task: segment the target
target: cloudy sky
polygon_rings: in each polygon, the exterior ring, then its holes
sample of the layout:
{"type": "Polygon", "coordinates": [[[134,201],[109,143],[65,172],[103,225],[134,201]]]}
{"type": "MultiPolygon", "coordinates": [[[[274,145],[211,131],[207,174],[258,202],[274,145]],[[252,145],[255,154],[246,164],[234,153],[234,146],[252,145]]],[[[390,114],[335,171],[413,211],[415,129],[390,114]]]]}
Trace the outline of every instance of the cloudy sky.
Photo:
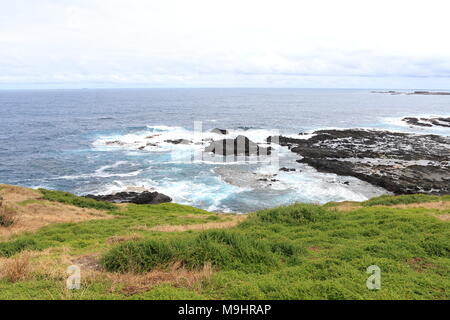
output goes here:
{"type": "Polygon", "coordinates": [[[450,31],[449,5],[447,0],[408,1],[320,0],[188,0],[0,0],[0,88],[68,88],[91,87],[293,87],[384,88],[450,88],[450,31]]]}

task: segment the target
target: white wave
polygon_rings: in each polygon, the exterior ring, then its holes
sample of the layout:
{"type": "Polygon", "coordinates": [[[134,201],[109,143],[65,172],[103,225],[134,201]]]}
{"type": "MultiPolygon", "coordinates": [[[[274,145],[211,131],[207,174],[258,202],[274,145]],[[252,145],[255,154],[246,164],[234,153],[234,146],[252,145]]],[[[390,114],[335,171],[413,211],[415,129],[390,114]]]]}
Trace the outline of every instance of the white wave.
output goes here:
{"type": "Polygon", "coordinates": [[[298,201],[303,202],[325,203],[332,201],[363,201],[373,197],[388,193],[384,188],[377,187],[353,177],[345,176],[340,176],[330,173],[321,173],[310,167],[300,163],[298,166],[293,166],[298,170],[294,172],[279,172],[276,177],[278,183],[272,183],[271,188],[275,190],[291,190],[298,201]]]}
{"type": "Polygon", "coordinates": [[[205,147],[213,141],[227,138],[232,139],[240,135],[244,135],[253,141],[261,145],[267,145],[266,142],[267,137],[280,134],[277,130],[255,129],[244,130],[242,129],[229,129],[228,135],[224,135],[207,131],[197,133],[178,126],[148,126],[148,129],[138,133],[129,133],[122,135],[112,135],[99,137],[93,144],[94,148],[104,151],[109,151],[118,149],[124,149],[134,153],[133,155],[145,154],[147,152],[163,152],[171,154],[171,161],[178,162],[196,160],[214,162],[221,162],[214,159],[202,159],[201,153],[204,151],[205,147]],[[176,144],[169,142],[181,139],[186,140],[189,142],[176,144]]]}
{"type": "Polygon", "coordinates": [[[132,167],[136,165],[131,164],[127,161],[119,161],[111,165],[106,165],[99,168],[92,173],[83,174],[77,175],[70,175],[60,176],[54,179],[58,179],[73,180],[87,178],[97,178],[120,177],[130,177],[137,176],[144,171],[141,169],[129,172],[124,173],[114,172],[108,172],[107,170],[116,168],[122,166],[127,165],[132,167]]]}
{"type": "Polygon", "coordinates": [[[83,193],[88,194],[103,195],[108,194],[112,194],[120,192],[132,191],[139,190],[139,192],[144,191],[154,191],[155,189],[151,186],[155,184],[151,179],[147,179],[144,181],[128,181],[116,180],[112,182],[104,184],[94,190],[89,190],[83,193]]]}

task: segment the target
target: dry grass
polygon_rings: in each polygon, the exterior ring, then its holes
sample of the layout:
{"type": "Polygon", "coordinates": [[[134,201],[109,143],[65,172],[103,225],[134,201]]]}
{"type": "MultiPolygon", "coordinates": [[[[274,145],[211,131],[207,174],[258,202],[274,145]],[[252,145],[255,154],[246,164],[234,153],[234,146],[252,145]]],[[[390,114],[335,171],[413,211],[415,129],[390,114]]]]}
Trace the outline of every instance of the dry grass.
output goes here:
{"type": "Polygon", "coordinates": [[[418,272],[423,272],[424,270],[433,266],[433,264],[424,260],[425,259],[417,257],[415,258],[411,258],[407,260],[408,265],[414,270],[418,272]]]}
{"type": "Polygon", "coordinates": [[[7,205],[5,200],[0,196],[0,227],[9,227],[13,225],[16,221],[16,210],[7,205]]]}
{"type": "Polygon", "coordinates": [[[200,270],[190,270],[186,268],[179,262],[174,263],[166,269],[156,269],[143,274],[125,273],[127,274],[104,272],[99,264],[99,260],[100,254],[93,253],[75,257],[69,255],[69,248],[53,248],[38,252],[29,252],[20,255],[14,258],[4,258],[0,263],[2,270],[8,270],[8,275],[3,277],[12,281],[16,281],[38,277],[61,281],[61,296],[55,298],[70,298],[70,293],[65,288],[65,281],[67,278],[66,270],[68,266],[73,264],[79,266],[81,270],[82,282],[83,287],[87,287],[93,283],[105,282],[111,284],[109,292],[130,295],[141,293],[147,291],[160,284],[169,284],[175,287],[182,287],[200,291],[203,285],[211,276],[213,272],[211,264],[205,264],[200,270]],[[30,258],[34,258],[32,263],[30,263],[30,258]],[[2,267],[8,265],[7,269],[2,267]]]}
{"type": "Polygon", "coordinates": [[[119,291],[123,294],[128,295],[138,294],[149,290],[155,286],[162,284],[169,284],[175,287],[182,287],[197,290],[201,290],[203,283],[209,279],[213,272],[211,264],[205,264],[201,270],[187,270],[180,262],[176,262],[168,268],[164,270],[156,269],[144,274],[120,274],[116,273],[108,275],[108,279],[112,280],[111,292],[115,292],[119,291]]]}
{"type": "Polygon", "coordinates": [[[434,209],[445,210],[450,209],[450,202],[448,201],[438,201],[434,202],[415,203],[409,204],[403,204],[393,205],[389,207],[404,209],[413,208],[417,208],[434,209]]]}
{"type": "Polygon", "coordinates": [[[187,214],[189,215],[181,216],[181,218],[192,219],[190,218],[197,219],[204,219],[209,217],[212,215],[202,214],[187,214]]]}
{"type": "MultiPolygon", "coordinates": [[[[413,203],[409,204],[400,204],[388,206],[383,205],[373,206],[374,207],[386,207],[402,209],[420,208],[421,209],[435,209],[445,211],[450,210],[450,201],[438,201],[434,202],[413,203]]],[[[362,208],[361,206],[355,203],[351,202],[341,202],[331,208],[341,212],[349,212],[358,209],[362,208]]],[[[437,218],[443,221],[450,221],[450,214],[444,213],[446,214],[441,214],[435,215],[433,211],[429,213],[432,214],[437,218]]]]}
{"type": "Polygon", "coordinates": [[[7,259],[3,259],[2,264],[1,262],[0,277],[1,279],[5,279],[11,282],[16,282],[28,278],[31,270],[30,265],[30,261],[32,254],[29,252],[23,252],[15,257],[7,259]]]}
{"type": "Polygon", "coordinates": [[[445,214],[441,215],[437,215],[437,218],[443,221],[450,221],[450,214],[445,214]]]}
{"type": "Polygon", "coordinates": [[[15,186],[10,185],[6,185],[0,184],[0,195],[5,201],[15,203],[28,200],[35,200],[40,199],[42,195],[41,194],[40,192],[32,189],[15,186]]]}
{"type": "MultiPolygon", "coordinates": [[[[74,264],[80,267],[83,287],[89,286],[89,284],[102,282],[110,283],[110,292],[131,295],[141,293],[147,291],[160,284],[169,284],[175,287],[182,287],[192,289],[197,291],[202,289],[204,282],[210,278],[213,272],[211,264],[205,264],[200,270],[190,270],[186,268],[179,262],[174,263],[166,269],[156,269],[146,273],[140,274],[128,273],[122,274],[103,271],[99,264],[99,260],[100,254],[93,253],[75,257],[68,255],[69,249],[65,248],[63,253],[60,247],[58,253],[54,249],[50,249],[40,252],[33,253],[36,258],[25,274],[27,278],[30,278],[31,271],[35,276],[61,281],[62,289],[60,298],[68,294],[64,289],[65,281],[67,278],[66,270],[68,266],[74,264]]],[[[9,258],[3,260],[10,261],[14,258],[9,258]]]]}
{"type": "Polygon", "coordinates": [[[0,197],[7,202],[9,210],[14,212],[14,223],[8,227],[0,228],[0,238],[6,239],[12,235],[23,232],[34,231],[44,226],[51,224],[60,223],[79,222],[96,219],[109,219],[114,217],[99,210],[82,208],[48,201],[40,199],[41,194],[35,190],[14,186],[4,185],[0,185],[0,197]]]}
{"type": "Polygon", "coordinates": [[[132,235],[117,236],[113,236],[107,239],[106,242],[108,244],[116,244],[127,241],[137,241],[143,239],[143,236],[138,234],[130,234],[132,235]]]}
{"type": "Polygon", "coordinates": [[[348,212],[361,208],[361,206],[353,202],[348,202],[344,201],[346,202],[340,202],[338,203],[334,206],[331,208],[341,212],[348,212]]]}
{"type": "Polygon", "coordinates": [[[217,229],[230,228],[235,226],[246,219],[248,215],[237,215],[233,216],[230,216],[230,220],[226,221],[218,222],[212,222],[199,224],[177,225],[162,225],[147,229],[152,231],[169,232],[181,232],[191,230],[196,230],[198,231],[212,229],[217,229]]]}

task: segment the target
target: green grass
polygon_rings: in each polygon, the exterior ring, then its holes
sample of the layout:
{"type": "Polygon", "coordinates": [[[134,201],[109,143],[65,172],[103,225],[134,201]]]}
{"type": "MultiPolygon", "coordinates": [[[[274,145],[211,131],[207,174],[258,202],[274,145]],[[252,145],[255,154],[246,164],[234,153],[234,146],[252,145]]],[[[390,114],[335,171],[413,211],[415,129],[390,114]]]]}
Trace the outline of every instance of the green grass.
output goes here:
{"type": "Polygon", "coordinates": [[[114,204],[93,199],[77,196],[67,192],[50,190],[40,188],[39,190],[42,194],[44,199],[46,200],[63,203],[65,204],[72,205],[84,208],[91,208],[101,210],[114,210],[117,208],[114,204]]]}
{"type": "Polygon", "coordinates": [[[164,268],[175,262],[179,262],[191,269],[198,269],[207,263],[211,263],[214,268],[222,270],[243,270],[258,273],[276,268],[281,265],[281,260],[288,260],[300,251],[295,246],[276,242],[270,243],[264,240],[245,235],[235,230],[210,230],[198,234],[194,237],[189,235],[173,239],[148,240],[144,242],[127,243],[113,249],[105,255],[102,262],[107,270],[123,272],[129,271],[138,272],[149,271],[157,267],[164,268]]]}
{"type": "Polygon", "coordinates": [[[252,213],[247,221],[230,230],[201,232],[194,237],[189,233],[175,238],[124,244],[114,248],[105,255],[103,262],[108,269],[118,271],[147,271],[157,267],[164,267],[169,261],[181,260],[189,267],[195,268],[209,261],[218,272],[202,293],[205,297],[223,299],[449,299],[450,281],[448,275],[450,271],[450,229],[448,223],[440,221],[431,215],[429,209],[363,208],[347,213],[341,213],[312,205],[291,205],[252,213]],[[366,268],[374,263],[382,269],[382,291],[371,291],[366,288],[366,268]]]}
{"type": "Polygon", "coordinates": [[[34,233],[18,235],[0,244],[0,255],[10,257],[25,249],[37,250],[52,247],[68,248],[68,255],[77,255],[94,253],[101,254],[104,267],[113,272],[143,272],[158,268],[165,268],[176,260],[191,269],[199,269],[206,263],[211,263],[214,273],[201,290],[161,285],[131,296],[110,292],[111,285],[107,281],[93,282],[82,282],[83,290],[69,293],[63,290],[64,279],[45,279],[25,280],[13,283],[0,280],[0,298],[33,299],[212,299],[450,299],[450,224],[435,217],[450,213],[449,209],[381,207],[377,205],[450,200],[448,196],[442,197],[410,195],[379,197],[363,203],[363,207],[347,212],[339,212],[332,206],[298,204],[259,211],[249,215],[248,219],[234,228],[219,230],[174,232],[169,233],[149,231],[149,227],[168,224],[191,224],[228,219],[196,208],[175,204],[147,205],[129,205],[127,209],[110,210],[115,219],[46,226],[34,233]],[[368,290],[366,286],[367,275],[366,270],[372,264],[381,268],[381,290],[368,290]],[[139,234],[142,240],[108,245],[107,240],[110,236],[139,234]]]}
{"type": "Polygon", "coordinates": [[[411,195],[400,195],[396,196],[384,195],[377,197],[371,199],[364,202],[362,202],[363,206],[387,205],[387,206],[392,205],[402,204],[421,203],[427,202],[446,201],[450,201],[450,195],[446,196],[438,196],[419,194],[413,194],[411,195]]]}
{"type": "Polygon", "coordinates": [[[0,242],[0,256],[9,257],[14,255],[24,250],[34,250],[38,249],[38,248],[35,241],[31,239],[17,239],[17,240],[6,242],[0,242]]]}
{"type": "MultiPolygon", "coordinates": [[[[0,256],[10,256],[23,250],[30,248],[15,243],[34,243],[34,248],[40,250],[51,247],[58,247],[63,246],[70,247],[74,253],[82,253],[89,252],[93,250],[100,251],[109,247],[106,243],[107,239],[113,236],[123,236],[131,234],[138,234],[146,238],[170,237],[171,236],[160,232],[145,231],[145,229],[158,225],[173,224],[191,224],[208,222],[208,218],[216,215],[200,209],[182,205],[170,203],[156,205],[136,205],[132,204],[128,205],[127,209],[110,211],[112,219],[93,220],[79,223],[65,223],[47,226],[42,228],[36,232],[16,235],[6,242],[0,242],[0,256]],[[190,215],[198,215],[202,218],[186,218],[190,215]]],[[[225,216],[217,219],[226,220],[225,216]]]]}

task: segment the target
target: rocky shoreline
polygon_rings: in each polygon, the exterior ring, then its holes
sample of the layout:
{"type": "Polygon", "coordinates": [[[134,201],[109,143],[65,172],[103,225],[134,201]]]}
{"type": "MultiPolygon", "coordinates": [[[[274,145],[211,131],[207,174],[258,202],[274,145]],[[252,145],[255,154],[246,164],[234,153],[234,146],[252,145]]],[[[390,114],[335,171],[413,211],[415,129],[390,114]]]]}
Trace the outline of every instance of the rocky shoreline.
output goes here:
{"type": "MultiPolygon", "coordinates": [[[[450,193],[450,138],[436,135],[418,135],[385,131],[354,129],[346,130],[322,130],[314,132],[312,137],[308,139],[299,139],[282,136],[278,137],[280,145],[284,146],[303,157],[297,162],[306,163],[321,172],[335,173],[339,175],[352,176],[381,187],[396,194],[409,194],[418,193],[442,195],[450,193]]],[[[272,142],[274,137],[268,137],[267,142],[272,142]]]]}
{"type": "MultiPolygon", "coordinates": [[[[441,195],[450,194],[450,137],[429,134],[423,135],[396,132],[360,129],[320,130],[308,135],[302,132],[296,137],[276,136],[268,137],[265,144],[259,144],[242,135],[232,138],[218,138],[228,134],[229,130],[216,128],[210,131],[217,134],[218,140],[208,139],[202,141],[205,153],[224,156],[269,156],[272,152],[273,144],[284,146],[300,156],[297,162],[306,164],[322,172],[354,177],[396,194],[412,194],[417,193],[441,195]]],[[[172,198],[157,192],[122,192],[111,195],[88,195],[88,197],[103,201],[148,204],[171,202],[172,198]]],[[[230,184],[240,186],[245,182],[257,189],[279,181],[274,176],[265,176],[241,172],[235,177],[227,171],[232,169],[220,168],[214,171],[223,177],[230,184]]],[[[443,128],[450,127],[450,117],[435,117],[421,118],[407,117],[402,120],[412,126],[422,126],[427,127],[438,126],[443,128]]],[[[194,144],[184,136],[182,138],[164,141],[173,144],[194,144]]],[[[294,172],[296,168],[280,167],[279,172],[294,172]]]]}

